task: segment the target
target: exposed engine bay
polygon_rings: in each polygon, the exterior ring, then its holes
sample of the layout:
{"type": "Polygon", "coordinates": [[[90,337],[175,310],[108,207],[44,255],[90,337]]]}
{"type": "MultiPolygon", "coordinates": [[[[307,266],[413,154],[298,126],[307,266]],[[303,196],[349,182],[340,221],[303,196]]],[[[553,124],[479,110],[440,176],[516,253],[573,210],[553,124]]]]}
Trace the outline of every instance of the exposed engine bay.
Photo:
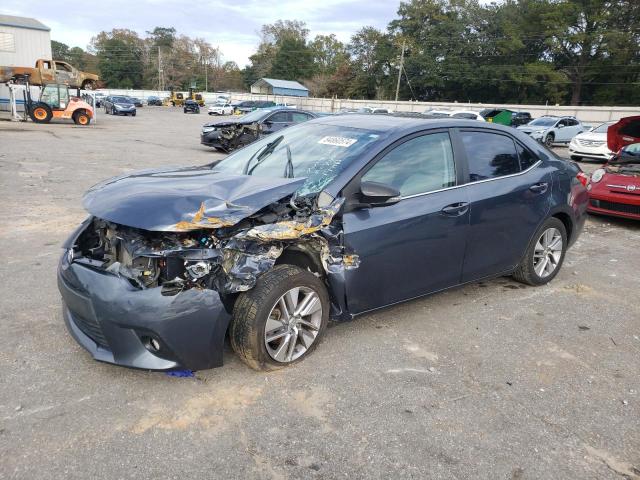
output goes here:
{"type": "Polygon", "coordinates": [[[263,136],[262,133],[262,125],[257,122],[248,124],[238,123],[231,123],[227,125],[218,127],[219,133],[219,140],[221,147],[228,151],[231,151],[254,142],[263,136]]]}
{"type": "Polygon", "coordinates": [[[271,269],[285,250],[294,249],[315,258],[325,271],[335,273],[345,268],[358,267],[358,255],[345,253],[340,241],[341,231],[332,221],[342,206],[342,200],[335,200],[324,208],[317,207],[317,198],[294,198],[290,196],[236,222],[204,216],[204,204],[190,222],[180,222],[173,231],[152,231],[125,226],[94,217],[75,243],[73,254],[74,261],[95,269],[103,270],[127,279],[135,287],[141,289],[161,287],[163,295],[175,295],[189,288],[214,289],[222,295],[236,293],[252,289],[259,275],[271,269]]]}

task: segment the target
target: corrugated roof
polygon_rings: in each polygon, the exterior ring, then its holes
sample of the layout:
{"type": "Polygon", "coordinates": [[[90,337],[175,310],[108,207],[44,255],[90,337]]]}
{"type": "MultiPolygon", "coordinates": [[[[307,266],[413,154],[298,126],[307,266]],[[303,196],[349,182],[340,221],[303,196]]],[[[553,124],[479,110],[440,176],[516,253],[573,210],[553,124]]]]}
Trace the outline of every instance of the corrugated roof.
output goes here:
{"type": "Polygon", "coordinates": [[[276,88],[282,88],[308,91],[308,89],[297,81],[282,80],[278,79],[263,78],[254,83],[254,85],[261,82],[264,82],[276,88]]]}
{"type": "Polygon", "coordinates": [[[0,26],[6,26],[39,30],[50,31],[50,28],[43,24],[39,21],[33,18],[25,17],[21,17],[8,15],[4,15],[0,14],[0,26]]]}

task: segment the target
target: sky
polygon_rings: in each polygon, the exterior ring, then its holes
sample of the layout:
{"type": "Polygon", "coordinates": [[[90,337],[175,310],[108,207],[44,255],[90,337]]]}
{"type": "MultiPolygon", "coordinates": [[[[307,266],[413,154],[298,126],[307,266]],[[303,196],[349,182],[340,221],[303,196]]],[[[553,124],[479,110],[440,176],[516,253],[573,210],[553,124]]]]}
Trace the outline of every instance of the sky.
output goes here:
{"type": "Polygon", "coordinates": [[[102,31],[108,31],[114,28],[127,28],[135,31],[142,36],[157,26],[176,28],[177,32],[193,38],[203,38],[222,51],[224,61],[235,61],[241,68],[248,63],[248,57],[255,52],[259,39],[258,34],[262,25],[281,19],[300,20],[306,22],[311,38],[318,34],[335,34],[342,42],[347,42],[352,34],[364,26],[374,26],[383,30],[396,15],[400,0],[200,0],[196,2],[183,2],[172,0],[104,0],[86,3],[55,0],[1,0],[0,14],[33,17],[51,28],[51,39],[86,49],[91,37],[102,31]]]}

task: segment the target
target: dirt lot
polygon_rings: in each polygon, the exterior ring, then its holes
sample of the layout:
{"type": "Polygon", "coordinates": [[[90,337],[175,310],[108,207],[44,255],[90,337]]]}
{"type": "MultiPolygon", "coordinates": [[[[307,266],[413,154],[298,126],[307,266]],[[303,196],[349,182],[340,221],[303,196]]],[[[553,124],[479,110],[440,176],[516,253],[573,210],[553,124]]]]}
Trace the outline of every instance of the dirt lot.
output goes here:
{"type": "Polygon", "coordinates": [[[640,223],[591,217],[578,243],[569,252],[563,269],[550,286],[527,288],[506,278],[471,285],[394,307],[331,327],[314,355],[297,366],[267,375],[248,370],[227,347],[224,368],[198,372],[195,378],[173,378],[161,373],[129,370],[95,362],[66,334],[54,275],[62,241],[84,217],[80,196],[89,186],[106,177],[152,166],[207,163],[221,155],[199,145],[199,129],[207,115],[183,115],[179,109],[144,107],[136,117],[100,117],[96,127],[20,124],[0,120],[0,276],[2,283],[0,317],[0,478],[33,479],[70,478],[268,478],[622,479],[640,479],[640,255],[640,223]]]}

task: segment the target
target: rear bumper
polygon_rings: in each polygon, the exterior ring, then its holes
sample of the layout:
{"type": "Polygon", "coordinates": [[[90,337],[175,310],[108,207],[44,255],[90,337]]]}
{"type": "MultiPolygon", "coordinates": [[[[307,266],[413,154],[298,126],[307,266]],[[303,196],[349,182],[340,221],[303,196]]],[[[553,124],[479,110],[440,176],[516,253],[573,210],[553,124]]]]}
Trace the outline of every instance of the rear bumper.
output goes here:
{"type": "Polygon", "coordinates": [[[230,318],[216,291],[190,289],[173,296],[162,296],[160,287],[140,290],[132,286],[127,280],[109,273],[99,271],[75,262],[69,263],[66,250],[59,263],[58,274],[58,287],[63,299],[63,314],[66,325],[73,338],[97,360],[127,367],[154,370],[188,369],[199,370],[221,366],[225,334],[230,318]],[[152,338],[160,344],[160,350],[154,350],[150,345],[152,338]]]}

